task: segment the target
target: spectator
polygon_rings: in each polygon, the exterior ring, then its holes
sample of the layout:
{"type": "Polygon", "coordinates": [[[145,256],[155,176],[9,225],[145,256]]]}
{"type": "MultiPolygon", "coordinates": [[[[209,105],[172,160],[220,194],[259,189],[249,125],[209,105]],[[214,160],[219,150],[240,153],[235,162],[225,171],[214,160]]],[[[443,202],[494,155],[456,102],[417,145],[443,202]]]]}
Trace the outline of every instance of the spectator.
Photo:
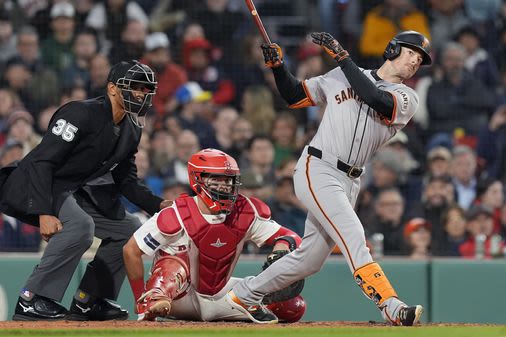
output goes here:
{"type": "Polygon", "coordinates": [[[293,156],[291,157],[286,158],[282,161],[276,166],[275,175],[277,179],[280,179],[284,177],[293,177],[295,170],[295,169],[297,162],[297,157],[293,156]]]}
{"type": "Polygon", "coordinates": [[[17,94],[16,94],[11,90],[7,88],[0,88],[0,147],[4,143],[8,130],[8,117],[11,112],[12,111],[17,108],[21,108],[21,102],[17,94]]]}
{"type": "Polygon", "coordinates": [[[165,180],[163,187],[162,193],[162,197],[166,200],[174,200],[182,194],[188,194],[190,193],[190,189],[188,185],[177,181],[177,180],[169,178],[165,180]]]}
{"type": "Polygon", "coordinates": [[[442,216],[442,224],[444,231],[444,238],[437,247],[433,247],[432,251],[434,256],[460,256],[460,252],[459,249],[460,245],[467,241],[468,237],[466,226],[465,212],[461,207],[456,204],[453,204],[446,209],[442,216]]]}
{"type": "Polygon", "coordinates": [[[25,155],[38,145],[41,141],[41,137],[34,131],[34,119],[30,113],[25,110],[22,109],[13,111],[10,115],[7,122],[9,127],[8,138],[11,138],[23,144],[24,154],[25,155]]]}
{"type": "Polygon", "coordinates": [[[107,83],[107,78],[111,65],[106,55],[98,53],[90,61],[89,67],[90,80],[88,85],[87,90],[88,97],[93,97],[101,95],[105,92],[107,83]]]}
{"type": "Polygon", "coordinates": [[[274,109],[273,100],[273,96],[271,92],[267,87],[254,85],[248,88],[244,91],[241,104],[242,108],[242,115],[251,122],[255,133],[263,133],[267,130],[271,130],[276,116],[276,112],[274,109]]]}
{"type": "Polygon", "coordinates": [[[407,218],[421,217],[427,220],[432,226],[431,232],[432,238],[432,249],[439,252],[441,246],[444,245],[444,231],[442,221],[442,217],[448,207],[455,202],[454,189],[450,176],[433,176],[428,179],[422,194],[421,200],[413,205],[408,211],[407,218]]]}
{"type": "Polygon", "coordinates": [[[476,198],[474,202],[476,204],[480,204],[486,206],[493,211],[493,223],[494,221],[493,232],[495,234],[500,233],[501,229],[501,208],[503,205],[505,200],[504,195],[504,190],[502,181],[494,178],[483,178],[478,181],[476,189],[476,198]]]}
{"type": "Polygon", "coordinates": [[[431,255],[430,251],[431,239],[431,225],[425,219],[421,218],[415,218],[408,221],[404,227],[403,233],[405,241],[408,247],[408,252],[409,258],[418,260],[423,259],[429,258],[431,255]]]}
{"type": "Polygon", "coordinates": [[[190,129],[196,134],[202,147],[209,148],[216,148],[218,145],[215,136],[215,131],[211,124],[203,118],[205,111],[210,109],[209,105],[212,99],[212,93],[208,91],[204,91],[197,82],[188,82],[176,90],[174,98],[180,108],[175,112],[180,125],[183,129],[190,129]]]}
{"type": "Polygon", "coordinates": [[[274,158],[274,147],[270,138],[264,135],[257,134],[250,139],[247,146],[247,151],[243,154],[242,163],[245,163],[241,165],[243,173],[251,173],[264,183],[264,188],[258,192],[257,196],[262,199],[266,199],[272,195],[275,181],[274,158]]]}
{"type": "Polygon", "coordinates": [[[298,234],[299,236],[303,237],[306,217],[306,210],[302,203],[298,199],[295,194],[292,176],[285,176],[278,179],[276,182],[274,190],[274,195],[268,203],[272,213],[272,219],[298,234]]]}
{"type": "Polygon", "coordinates": [[[274,158],[274,164],[276,167],[284,160],[288,158],[292,158],[297,150],[303,147],[298,143],[297,136],[297,122],[293,114],[286,112],[277,116],[272,125],[271,134],[274,144],[274,149],[275,153],[274,158]]]}
{"type": "MultiPolygon", "coordinates": [[[[135,156],[135,163],[137,170],[137,175],[141,183],[148,187],[153,194],[157,196],[162,196],[163,180],[152,173],[151,168],[150,159],[148,153],[145,149],[139,148],[135,156]]],[[[125,208],[128,212],[138,217],[142,224],[148,219],[148,215],[137,206],[124,197],[122,197],[122,201],[125,208]]]]}
{"type": "Polygon", "coordinates": [[[140,59],[144,53],[145,41],[147,34],[147,29],[145,23],[137,20],[129,20],[121,32],[120,41],[113,44],[109,54],[109,59],[113,64],[122,60],[140,59]]]}
{"type": "Polygon", "coordinates": [[[496,64],[493,58],[486,50],[481,47],[480,42],[482,39],[478,32],[472,26],[466,26],[457,33],[455,40],[465,48],[467,54],[464,65],[466,70],[470,73],[489,89],[494,92],[499,83],[499,72],[496,64]]]}
{"type": "Polygon", "coordinates": [[[22,26],[18,32],[16,37],[16,53],[7,63],[20,61],[26,65],[32,74],[42,71],[45,67],[41,58],[40,54],[39,37],[37,32],[34,27],[30,26],[22,26]]]}
{"type": "Polygon", "coordinates": [[[204,0],[203,6],[195,6],[188,13],[191,21],[198,22],[202,25],[206,36],[214,46],[215,45],[223,51],[224,58],[231,60],[236,56],[230,46],[236,44],[233,42],[239,42],[240,37],[238,31],[245,19],[242,13],[229,11],[227,7],[229,0],[204,0]]]}
{"type": "Polygon", "coordinates": [[[410,30],[414,30],[419,32],[430,39],[428,20],[424,13],[418,10],[412,0],[384,0],[380,5],[367,12],[364,18],[362,35],[359,42],[359,48],[361,56],[365,59],[368,65],[366,68],[377,67],[383,63],[383,53],[391,38],[401,31],[410,30]]]}
{"type": "Polygon", "coordinates": [[[145,52],[143,61],[153,69],[157,77],[159,83],[157,88],[157,92],[153,100],[153,106],[160,120],[165,115],[171,112],[169,108],[169,103],[173,96],[177,88],[187,82],[187,76],[185,70],[180,66],[172,62],[170,51],[170,43],[166,33],[157,32],[147,36],[145,43],[145,52]]]}
{"type": "Polygon", "coordinates": [[[218,149],[228,153],[230,148],[234,145],[232,137],[233,129],[234,122],[240,117],[236,109],[230,106],[225,106],[220,108],[217,112],[216,117],[212,124],[214,129],[214,133],[217,141],[218,149]]]}
{"type": "Polygon", "coordinates": [[[360,211],[362,216],[367,217],[363,212],[370,215],[372,210],[371,198],[375,198],[380,190],[386,188],[395,187],[399,188],[408,208],[410,208],[411,204],[419,199],[422,192],[422,188],[420,179],[410,175],[408,171],[409,169],[407,161],[403,161],[396,151],[388,148],[384,148],[376,153],[372,160],[368,180],[364,183],[365,188],[362,197],[361,207],[366,207],[360,211]]]}
{"type": "Polygon", "coordinates": [[[431,42],[433,50],[434,50],[438,56],[441,51],[452,39],[460,29],[470,24],[469,20],[466,16],[462,8],[462,1],[448,0],[429,0],[431,8],[429,15],[429,23],[431,35],[432,37],[431,42]]]}
{"type": "Polygon", "coordinates": [[[491,117],[486,127],[483,127],[478,136],[477,153],[478,156],[483,168],[488,176],[497,178],[506,181],[506,105],[500,105],[495,111],[491,117]]]}
{"type": "Polygon", "coordinates": [[[0,9],[0,66],[16,54],[16,37],[13,31],[12,23],[8,14],[4,9],[0,9]]]}
{"type": "Polygon", "coordinates": [[[504,203],[501,209],[501,218],[500,216],[501,222],[501,236],[504,238],[506,238],[506,203],[504,203]]]}
{"type": "Polygon", "coordinates": [[[52,33],[49,37],[42,41],[41,48],[41,54],[43,62],[60,76],[63,69],[71,65],[74,57],[72,49],[75,30],[75,9],[73,5],[67,2],[57,2],[52,7],[50,13],[51,20],[50,25],[52,33]]]}
{"type": "Polygon", "coordinates": [[[448,176],[451,174],[451,169],[452,155],[450,151],[446,147],[440,146],[436,146],[427,153],[426,163],[426,167],[425,180],[427,180],[431,177],[435,177],[448,176]]]}
{"type": "Polygon", "coordinates": [[[88,29],[80,31],[76,35],[73,44],[73,51],[74,57],[73,62],[62,70],[61,81],[62,79],[62,86],[65,88],[77,86],[84,87],[88,87],[90,81],[89,77],[90,63],[98,51],[98,42],[94,31],[88,29]]]}
{"type": "Polygon", "coordinates": [[[399,157],[405,166],[407,174],[417,173],[420,166],[419,162],[415,159],[409,148],[409,140],[407,134],[402,130],[400,130],[385,144],[386,148],[393,150],[399,157]]]}
{"type": "Polygon", "coordinates": [[[36,128],[37,128],[37,132],[42,135],[46,132],[49,125],[49,123],[52,117],[58,108],[58,106],[52,105],[51,105],[40,112],[37,119],[37,123],[36,128]]]}
{"type": "Polygon", "coordinates": [[[12,138],[7,140],[5,144],[0,148],[0,168],[4,167],[13,162],[21,160],[24,156],[23,145],[24,144],[12,138]]]}
{"type": "MultiPolygon", "coordinates": [[[[135,21],[144,27],[147,27],[148,22],[148,18],[146,14],[136,1],[124,0],[107,0],[96,3],[89,12],[89,13],[86,19],[86,25],[92,28],[98,32],[100,36],[101,42],[107,45],[115,45],[125,40],[122,33],[130,21],[135,21]]],[[[107,46],[105,51],[107,53],[107,46]]]]}
{"type": "Polygon", "coordinates": [[[374,201],[374,218],[365,223],[369,224],[364,228],[366,232],[366,237],[369,237],[376,233],[382,233],[384,236],[384,255],[404,255],[405,251],[403,236],[403,226],[404,220],[405,202],[399,190],[394,187],[380,189],[374,201]]]}
{"type": "Polygon", "coordinates": [[[198,82],[203,89],[213,93],[213,103],[220,105],[224,105],[232,103],[235,98],[235,88],[234,84],[223,69],[216,64],[212,54],[212,46],[208,40],[204,38],[198,38],[184,42],[183,49],[183,64],[187,72],[190,81],[198,82]]]}
{"type": "Polygon", "coordinates": [[[169,165],[164,168],[164,178],[175,178],[179,182],[188,185],[188,175],[187,164],[189,159],[191,155],[199,151],[200,147],[197,135],[192,131],[187,129],[182,131],[180,135],[176,139],[176,151],[175,149],[176,156],[169,165]]]}
{"type": "Polygon", "coordinates": [[[266,76],[269,73],[264,65],[264,61],[260,46],[263,42],[262,37],[257,33],[246,35],[239,46],[240,55],[238,55],[237,60],[229,66],[231,67],[230,75],[236,87],[236,99],[234,103],[235,107],[240,105],[240,101],[246,88],[253,85],[267,85],[266,76]]]}
{"type": "Polygon", "coordinates": [[[60,101],[59,105],[62,105],[72,101],[84,100],[87,99],[87,93],[85,89],[83,87],[79,86],[71,86],[73,87],[63,88],[61,91],[60,101]]]}
{"type": "Polygon", "coordinates": [[[192,3],[184,1],[162,0],[154,2],[154,6],[150,12],[149,17],[149,30],[155,32],[162,32],[166,33],[170,36],[174,36],[176,31],[182,27],[187,17],[187,9],[191,8],[192,3]]]}
{"type": "Polygon", "coordinates": [[[476,136],[478,131],[487,123],[489,113],[495,104],[495,100],[494,95],[481,84],[479,80],[472,77],[465,69],[464,65],[466,54],[465,50],[460,44],[454,43],[449,43],[444,49],[441,55],[442,75],[441,80],[434,80],[428,89],[427,100],[427,104],[429,115],[429,129],[432,135],[442,132],[452,136],[456,128],[460,128],[464,129],[465,133],[476,136]]]}
{"type": "MultiPolygon", "coordinates": [[[[467,229],[470,235],[467,241],[460,245],[459,250],[462,256],[467,257],[476,257],[476,245],[475,241],[477,235],[482,234],[486,236],[486,239],[484,245],[484,256],[490,259],[495,252],[491,252],[491,243],[490,239],[493,232],[493,213],[491,209],[483,205],[473,205],[466,214],[467,224],[466,222],[467,229]]],[[[500,241],[500,250],[502,253],[502,249],[504,246],[504,241],[500,241]]]]}
{"type": "Polygon", "coordinates": [[[171,134],[165,129],[161,128],[162,129],[155,130],[151,133],[145,136],[149,136],[149,147],[150,155],[149,155],[151,162],[153,171],[159,176],[163,176],[167,173],[165,171],[170,164],[174,158],[176,150],[176,141],[177,137],[175,137],[171,134]]]}
{"type": "Polygon", "coordinates": [[[243,154],[246,148],[247,144],[254,134],[253,129],[251,122],[247,119],[243,117],[238,117],[232,125],[232,132],[231,136],[232,140],[232,147],[228,153],[235,158],[240,158],[243,154]]]}
{"type": "Polygon", "coordinates": [[[459,145],[454,148],[452,156],[453,156],[451,167],[452,177],[452,181],[454,185],[457,198],[457,202],[464,210],[468,210],[476,195],[477,177],[476,179],[477,160],[476,153],[472,149],[465,145],[459,145]]]}

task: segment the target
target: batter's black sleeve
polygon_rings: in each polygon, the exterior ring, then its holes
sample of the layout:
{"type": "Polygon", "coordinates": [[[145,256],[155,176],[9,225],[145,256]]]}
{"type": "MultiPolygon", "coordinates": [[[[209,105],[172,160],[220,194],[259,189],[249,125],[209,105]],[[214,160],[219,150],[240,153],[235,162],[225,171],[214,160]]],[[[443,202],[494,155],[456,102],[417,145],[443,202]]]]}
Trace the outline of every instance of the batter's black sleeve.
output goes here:
{"type": "Polygon", "coordinates": [[[302,82],[295,78],[288,70],[283,63],[281,67],[272,68],[278,90],[285,101],[290,105],[294,104],[306,98],[307,96],[305,92],[303,87],[302,82]]]}
{"type": "Polygon", "coordinates": [[[358,67],[350,58],[346,58],[339,63],[342,70],[352,87],[358,95],[366,104],[385,117],[390,120],[393,116],[394,102],[393,96],[389,92],[379,89],[358,67]]]}
{"type": "Polygon", "coordinates": [[[152,215],[160,210],[160,203],[164,200],[153,194],[151,190],[141,183],[137,175],[137,169],[135,163],[134,153],[132,153],[130,157],[124,160],[112,171],[115,184],[118,185],[120,192],[130,201],[147,212],[152,215]]]}
{"type": "Polygon", "coordinates": [[[67,156],[71,153],[75,146],[86,133],[89,126],[88,113],[86,113],[86,106],[78,102],[72,102],[63,106],[56,112],[51,121],[47,131],[40,143],[29,155],[31,159],[27,168],[30,184],[28,194],[29,205],[28,210],[28,214],[41,215],[54,215],[52,195],[53,177],[54,171],[67,160],[67,156]]]}

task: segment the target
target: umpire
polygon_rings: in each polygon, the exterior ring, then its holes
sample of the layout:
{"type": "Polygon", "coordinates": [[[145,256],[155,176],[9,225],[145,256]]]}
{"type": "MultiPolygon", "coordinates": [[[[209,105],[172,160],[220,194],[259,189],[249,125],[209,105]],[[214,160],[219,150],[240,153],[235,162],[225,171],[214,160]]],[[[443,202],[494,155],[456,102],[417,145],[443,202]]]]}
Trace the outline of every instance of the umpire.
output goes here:
{"type": "Polygon", "coordinates": [[[67,103],[56,111],[40,144],[20,162],[4,168],[0,172],[0,211],[40,228],[41,235],[48,243],[41,259],[21,291],[12,320],[98,320],[127,319],[129,313],[109,300],[116,300],[125,276],[125,271],[122,258],[122,247],[141,224],[137,218],[125,211],[119,199],[120,193],[151,215],[166,206],[167,202],[156,196],[139,182],[134,161],[146,113],[151,106],[157,84],[153,71],[147,66],[136,61],[115,64],[109,73],[106,95],[92,99],[67,103]],[[82,255],[91,246],[94,235],[103,240],[93,260],[89,263],[73,300],[69,311],[56,302],[61,301],[82,255]]]}

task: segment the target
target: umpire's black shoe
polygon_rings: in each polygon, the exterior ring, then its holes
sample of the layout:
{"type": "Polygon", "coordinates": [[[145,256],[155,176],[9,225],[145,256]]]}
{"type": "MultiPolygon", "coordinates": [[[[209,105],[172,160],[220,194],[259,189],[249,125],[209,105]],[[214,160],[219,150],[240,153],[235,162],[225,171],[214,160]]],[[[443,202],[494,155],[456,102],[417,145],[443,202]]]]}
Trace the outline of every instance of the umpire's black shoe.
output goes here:
{"type": "Polygon", "coordinates": [[[128,311],[124,310],[120,306],[105,299],[96,298],[98,299],[91,300],[87,303],[83,303],[73,299],[69,312],[66,318],[67,320],[78,321],[95,321],[118,320],[124,320],[128,319],[128,311]]]}
{"type": "Polygon", "coordinates": [[[67,311],[65,307],[48,298],[36,295],[33,295],[32,300],[27,300],[21,297],[19,297],[12,320],[17,321],[27,321],[50,320],[61,320],[65,318],[67,311]]]}
{"type": "Polygon", "coordinates": [[[233,308],[238,310],[244,314],[252,321],[256,323],[263,324],[273,324],[278,323],[278,317],[273,313],[266,307],[262,304],[248,306],[241,302],[241,300],[236,296],[231,289],[225,296],[226,301],[230,304],[233,308]]]}
{"type": "Polygon", "coordinates": [[[422,314],[424,310],[422,306],[420,305],[415,305],[417,306],[412,306],[401,308],[398,315],[398,319],[399,325],[406,326],[410,326],[414,325],[418,323],[422,314]]]}

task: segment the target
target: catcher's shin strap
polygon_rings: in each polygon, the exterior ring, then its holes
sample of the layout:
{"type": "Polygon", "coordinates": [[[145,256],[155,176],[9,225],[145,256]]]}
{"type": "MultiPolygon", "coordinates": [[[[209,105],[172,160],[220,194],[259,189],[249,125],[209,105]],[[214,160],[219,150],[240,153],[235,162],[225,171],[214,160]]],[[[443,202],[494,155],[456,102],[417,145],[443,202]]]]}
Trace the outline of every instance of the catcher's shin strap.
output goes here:
{"type": "MultiPolygon", "coordinates": [[[[348,177],[353,178],[357,178],[361,176],[363,172],[363,168],[356,166],[352,166],[338,159],[337,162],[337,168],[348,175],[348,177]]],[[[320,159],[322,159],[323,155],[322,151],[314,147],[310,146],[308,148],[308,154],[309,154],[320,159]]]]}
{"type": "Polygon", "coordinates": [[[372,262],[357,269],[354,273],[354,277],[357,283],[367,297],[371,299],[377,305],[381,305],[386,300],[391,297],[397,297],[397,294],[377,262],[372,262]]]}

